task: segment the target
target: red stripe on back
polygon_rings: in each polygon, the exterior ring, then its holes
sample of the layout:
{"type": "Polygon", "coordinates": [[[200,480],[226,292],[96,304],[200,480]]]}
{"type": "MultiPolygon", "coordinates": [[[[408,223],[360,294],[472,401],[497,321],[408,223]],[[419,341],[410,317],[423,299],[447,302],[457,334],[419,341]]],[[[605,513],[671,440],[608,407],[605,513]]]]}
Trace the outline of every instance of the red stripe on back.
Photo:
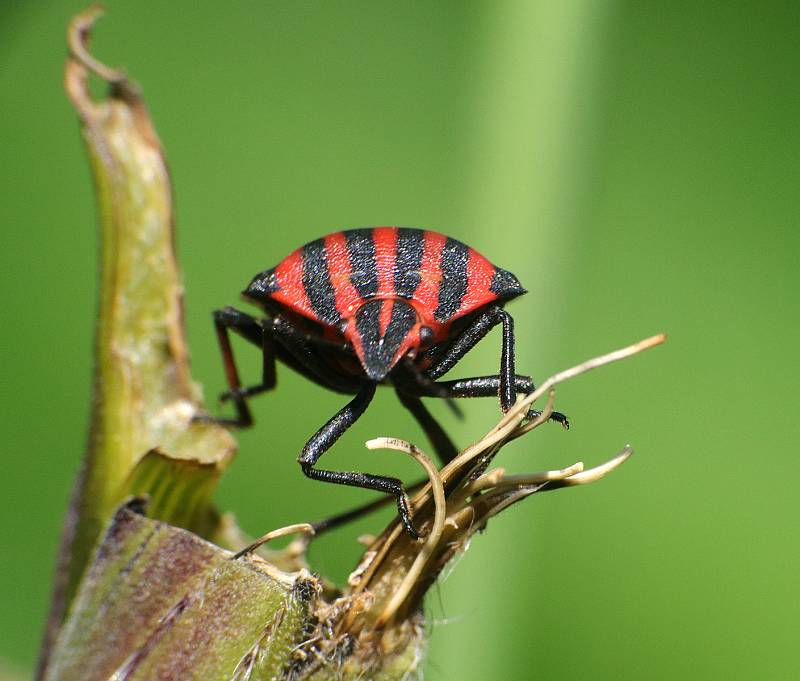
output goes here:
{"type": "MultiPolygon", "coordinates": [[[[378,275],[378,297],[390,297],[395,295],[394,286],[394,268],[396,259],[397,227],[377,227],[372,230],[373,240],[375,247],[375,257],[378,275]]],[[[392,304],[382,306],[380,317],[380,335],[383,336],[391,318],[392,304]]]]}
{"type": "Polygon", "coordinates": [[[356,308],[362,301],[350,279],[351,273],[351,267],[347,251],[345,235],[341,232],[336,232],[325,237],[325,241],[330,279],[334,289],[337,310],[343,318],[350,318],[354,313],[356,308]]]}
{"type": "Polygon", "coordinates": [[[280,289],[271,295],[272,299],[310,319],[319,321],[317,316],[313,309],[303,286],[303,265],[301,249],[297,249],[279,263],[275,270],[280,289]]]}
{"type": "Polygon", "coordinates": [[[479,253],[473,249],[469,248],[469,257],[467,269],[467,290],[455,317],[468,313],[495,300],[497,296],[490,289],[495,271],[495,266],[479,253]]]}
{"type": "Polygon", "coordinates": [[[424,323],[434,328],[441,325],[433,319],[433,312],[437,308],[439,291],[442,278],[441,266],[441,255],[446,239],[444,235],[435,232],[424,231],[424,249],[420,269],[421,280],[413,299],[421,304],[421,311],[425,316],[424,323]]]}

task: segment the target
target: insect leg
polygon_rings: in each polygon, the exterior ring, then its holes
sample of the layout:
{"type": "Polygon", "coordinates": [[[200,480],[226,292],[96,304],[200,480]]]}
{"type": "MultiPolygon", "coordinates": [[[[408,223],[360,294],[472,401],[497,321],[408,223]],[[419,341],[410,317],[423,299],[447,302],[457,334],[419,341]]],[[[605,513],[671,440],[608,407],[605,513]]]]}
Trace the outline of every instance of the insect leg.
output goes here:
{"type": "Polygon", "coordinates": [[[246,398],[275,387],[275,354],[270,329],[251,316],[230,306],[213,312],[213,318],[229,389],[220,398],[224,400],[229,399],[235,404],[236,418],[223,418],[200,415],[196,416],[197,420],[210,421],[229,426],[240,427],[249,427],[252,423],[252,416],[246,402],[246,398]],[[261,383],[247,388],[242,386],[230,341],[229,330],[262,348],[263,362],[261,383]]]}
{"type": "Polygon", "coordinates": [[[473,348],[495,326],[501,321],[498,315],[501,308],[497,307],[492,307],[477,316],[438,357],[434,357],[433,362],[426,372],[432,379],[436,379],[445,374],[473,348]]]}
{"type": "Polygon", "coordinates": [[[334,371],[329,363],[324,360],[325,352],[330,353],[334,351],[335,345],[321,340],[318,344],[306,334],[299,331],[290,323],[278,316],[271,323],[275,340],[285,352],[282,357],[288,360],[294,368],[311,380],[326,388],[339,392],[350,394],[357,392],[359,386],[353,379],[334,371]]]}
{"type": "Polygon", "coordinates": [[[428,375],[435,379],[445,374],[497,324],[501,322],[503,329],[501,357],[499,376],[500,380],[499,393],[501,407],[504,412],[509,410],[516,400],[516,393],[514,385],[515,367],[514,325],[512,316],[498,306],[490,308],[476,318],[470,325],[465,328],[439,359],[427,370],[428,375]]]}
{"type": "Polygon", "coordinates": [[[227,307],[212,313],[229,389],[220,396],[221,401],[230,400],[235,404],[236,418],[223,418],[202,414],[196,416],[196,420],[213,422],[233,427],[247,427],[252,425],[252,417],[246,399],[275,387],[276,381],[276,359],[279,359],[302,375],[328,389],[349,394],[357,392],[357,385],[332,371],[320,356],[320,350],[310,345],[305,334],[298,332],[282,318],[259,320],[232,307],[227,307]],[[262,383],[242,387],[230,340],[230,330],[262,350],[262,383]]]}
{"type": "Polygon", "coordinates": [[[231,306],[214,312],[214,320],[230,389],[220,396],[223,401],[240,397],[246,398],[276,387],[276,357],[272,329],[268,322],[263,323],[231,306]],[[246,387],[241,386],[236,368],[228,335],[229,329],[261,348],[262,352],[262,383],[246,387]]]}
{"type": "Polygon", "coordinates": [[[514,384],[515,372],[515,350],[513,318],[506,312],[500,309],[498,313],[502,322],[503,329],[501,359],[499,376],[500,380],[499,390],[501,409],[505,412],[511,408],[516,400],[516,393],[514,384]]]}
{"type": "Polygon", "coordinates": [[[363,413],[375,395],[376,383],[366,383],[353,399],[327,422],[306,444],[298,459],[304,474],[312,479],[375,490],[394,495],[401,519],[406,529],[413,538],[418,538],[419,534],[414,527],[411,520],[408,498],[399,479],[356,472],[341,472],[319,469],[314,467],[321,457],[336,441],[363,413]]]}
{"type": "MultiPolygon", "coordinates": [[[[450,381],[440,381],[436,384],[447,393],[449,397],[459,398],[497,396],[501,385],[501,376],[493,375],[491,376],[476,377],[450,381]]],[[[530,394],[535,389],[532,379],[528,376],[514,375],[513,387],[516,393],[530,394]]],[[[560,423],[565,429],[569,429],[570,424],[567,416],[559,412],[553,412],[548,420],[560,423]]],[[[539,416],[541,412],[532,409],[527,414],[531,419],[539,416]]]]}
{"type": "Polygon", "coordinates": [[[457,418],[463,419],[463,412],[453,399],[438,387],[437,383],[424,371],[419,369],[410,357],[406,357],[403,366],[406,372],[393,374],[392,381],[397,389],[409,395],[421,397],[426,396],[443,398],[447,406],[457,418]]]}
{"type": "Polygon", "coordinates": [[[397,395],[400,401],[411,413],[420,425],[433,446],[436,454],[444,466],[457,456],[458,451],[450,438],[424,405],[420,398],[403,392],[397,388],[397,395]]]}
{"type": "MultiPolygon", "coordinates": [[[[311,523],[314,530],[314,538],[325,532],[335,529],[350,522],[367,515],[384,507],[393,501],[392,497],[384,495],[364,504],[321,520],[311,523]]],[[[429,482],[427,478],[407,486],[407,492],[415,492],[429,482]]]]}

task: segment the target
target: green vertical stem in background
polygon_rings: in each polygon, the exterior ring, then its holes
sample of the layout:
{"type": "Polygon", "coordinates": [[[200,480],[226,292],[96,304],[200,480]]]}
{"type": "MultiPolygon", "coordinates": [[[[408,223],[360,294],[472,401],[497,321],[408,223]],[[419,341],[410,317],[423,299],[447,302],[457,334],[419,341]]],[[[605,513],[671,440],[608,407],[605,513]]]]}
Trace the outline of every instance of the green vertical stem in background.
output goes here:
{"type": "MultiPolygon", "coordinates": [[[[486,26],[484,37],[484,63],[477,66],[473,97],[474,110],[472,183],[465,202],[465,214],[473,227],[473,243],[492,244],[492,257],[518,275],[530,293],[515,304],[519,358],[527,363],[558,346],[557,295],[568,262],[574,209],[583,190],[584,159],[579,156],[583,137],[587,132],[587,110],[596,87],[595,74],[603,48],[608,9],[601,4],[581,0],[559,3],[518,0],[487,5],[480,24],[486,26]]],[[[531,636],[536,634],[528,597],[514,600],[518,612],[508,612],[513,606],[508,592],[498,595],[505,607],[493,607],[487,598],[476,603],[474,584],[482,583],[502,565],[503,584],[529,585],[521,590],[530,595],[536,566],[521,555],[520,538],[525,537],[525,553],[536,551],[529,515],[513,515],[493,525],[492,531],[443,589],[444,617],[459,620],[451,634],[433,635],[430,658],[435,678],[513,678],[516,636],[505,638],[508,622],[530,622],[531,636]],[[488,655],[464,656],[458,652],[466,648],[492,650],[488,655]],[[436,673],[446,662],[446,673],[436,673]]]]}
{"type": "Polygon", "coordinates": [[[592,73],[602,46],[606,10],[596,3],[581,1],[561,3],[519,1],[489,5],[485,17],[484,65],[478,67],[472,99],[475,103],[474,124],[471,136],[473,177],[466,205],[474,224],[496,236],[496,248],[517,260],[515,271],[523,277],[532,294],[526,299],[533,308],[540,284],[556,285],[559,255],[568,242],[568,221],[581,178],[580,144],[586,103],[594,88],[592,73]]]}
{"type": "Polygon", "coordinates": [[[74,567],[70,572],[70,584],[73,589],[97,537],[119,503],[126,482],[134,467],[151,448],[158,447],[174,458],[190,458],[204,463],[221,462],[233,455],[233,441],[223,429],[191,426],[191,419],[196,410],[196,390],[189,375],[187,351],[182,326],[180,275],[174,253],[171,184],[158,139],[136,86],[120,74],[93,62],[82,50],[81,36],[85,37],[97,13],[83,13],[71,25],[73,57],[67,62],[66,89],[80,116],[98,197],[100,234],[100,296],[96,330],[94,391],[89,442],[77,499],[78,522],[73,549],[74,567]],[[110,83],[110,97],[98,102],[91,101],[85,84],[91,68],[110,83]]]}

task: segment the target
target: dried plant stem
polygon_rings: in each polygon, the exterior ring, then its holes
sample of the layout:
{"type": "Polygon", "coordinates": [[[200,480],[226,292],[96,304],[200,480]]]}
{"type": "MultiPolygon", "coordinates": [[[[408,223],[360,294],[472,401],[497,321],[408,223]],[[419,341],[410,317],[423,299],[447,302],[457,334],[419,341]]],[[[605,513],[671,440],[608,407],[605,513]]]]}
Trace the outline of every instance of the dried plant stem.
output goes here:
{"type": "Polygon", "coordinates": [[[368,449],[391,449],[408,453],[423,466],[428,476],[431,485],[435,509],[433,523],[422,547],[403,580],[377,618],[374,627],[379,628],[384,626],[391,618],[410,593],[429,558],[433,553],[441,537],[444,526],[446,513],[446,502],[444,490],[438,471],[430,459],[415,446],[405,441],[391,438],[378,438],[366,442],[368,449]]]}
{"type": "MultiPolygon", "coordinates": [[[[351,631],[367,626],[377,628],[389,626],[412,611],[422,594],[448,560],[490,519],[509,506],[537,492],[590,483],[599,480],[627,460],[633,452],[628,445],[617,455],[601,465],[586,470],[582,461],[560,469],[517,475],[506,475],[504,469],[484,470],[492,459],[506,443],[529,432],[546,421],[553,410],[556,385],[590,370],[633,355],[662,343],[666,337],[661,334],[591,359],[550,377],[535,391],[517,402],[483,438],[470,446],[437,473],[435,480],[429,470],[429,482],[423,485],[410,502],[416,519],[443,527],[437,543],[429,535],[423,547],[411,540],[398,521],[393,522],[385,532],[374,540],[358,569],[351,575],[349,596],[355,599],[362,593],[384,600],[371,606],[370,611],[380,613],[371,619],[358,610],[351,611],[343,620],[343,629],[351,631]],[[527,417],[534,401],[546,394],[548,399],[543,411],[532,420],[527,417]],[[439,498],[444,493],[445,504],[439,498]]],[[[410,453],[420,451],[406,442],[388,438],[368,442],[368,447],[393,447],[410,453]]]]}
{"type": "Polygon", "coordinates": [[[298,523],[276,529],[266,533],[246,547],[233,555],[232,558],[237,559],[250,554],[265,544],[275,539],[293,534],[302,533],[313,537],[314,529],[312,525],[308,523],[298,523]]]}

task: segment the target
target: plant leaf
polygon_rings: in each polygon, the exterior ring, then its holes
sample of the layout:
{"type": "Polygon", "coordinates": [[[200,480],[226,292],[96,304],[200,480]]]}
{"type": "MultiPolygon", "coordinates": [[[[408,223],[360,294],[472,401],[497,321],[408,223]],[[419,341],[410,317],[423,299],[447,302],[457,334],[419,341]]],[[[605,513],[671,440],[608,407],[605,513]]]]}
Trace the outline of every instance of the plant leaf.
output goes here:
{"type": "Polygon", "coordinates": [[[143,681],[156,678],[165,679],[241,680],[278,677],[290,662],[295,645],[302,640],[310,610],[318,595],[317,580],[304,570],[293,574],[281,573],[256,556],[232,561],[230,553],[188,532],[142,516],[142,502],[137,500],[120,507],[93,559],[57,640],[45,678],[50,681],[143,681]]]}

